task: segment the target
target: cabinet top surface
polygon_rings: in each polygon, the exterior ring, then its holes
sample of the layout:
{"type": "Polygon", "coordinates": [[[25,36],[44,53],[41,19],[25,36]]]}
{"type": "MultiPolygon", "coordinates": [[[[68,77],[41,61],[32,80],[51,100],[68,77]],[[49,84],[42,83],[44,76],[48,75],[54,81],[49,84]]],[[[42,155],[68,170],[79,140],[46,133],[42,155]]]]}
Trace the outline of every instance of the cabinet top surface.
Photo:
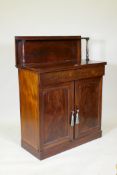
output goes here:
{"type": "Polygon", "coordinates": [[[78,64],[74,62],[73,63],[69,62],[57,64],[51,65],[53,64],[47,65],[44,64],[44,65],[41,64],[40,66],[39,64],[33,65],[34,64],[26,66],[21,69],[26,69],[36,72],[43,73],[50,72],[61,71],[66,70],[77,69],[81,69],[85,67],[86,68],[90,67],[94,67],[95,65],[95,67],[100,65],[104,65],[108,64],[106,62],[96,61],[91,60],[87,62],[85,61],[87,60],[82,60],[80,64],[78,64]]]}

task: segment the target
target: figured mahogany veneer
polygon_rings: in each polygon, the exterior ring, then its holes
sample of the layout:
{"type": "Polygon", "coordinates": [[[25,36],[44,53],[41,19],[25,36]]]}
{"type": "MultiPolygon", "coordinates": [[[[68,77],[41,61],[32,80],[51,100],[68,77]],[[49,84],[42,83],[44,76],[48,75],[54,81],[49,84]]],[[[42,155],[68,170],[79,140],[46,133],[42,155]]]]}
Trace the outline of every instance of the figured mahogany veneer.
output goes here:
{"type": "Polygon", "coordinates": [[[75,37],[16,37],[16,66],[24,66],[32,64],[42,64],[53,63],[74,62],[77,60],[80,64],[81,58],[81,37],[79,36],[75,37]]]}
{"type": "Polygon", "coordinates": [[[101,119],[102,97],[102,79],[105,72],[105,68],[106,62],[100,62],[90,61],[88,62],[81,60],[81,36],[60,37],[16,37],[16,65],[18,68],[19,78],[20,100],[21,126],[21,142],[23,147],[38,158],[43,159],[79,145],[94,139],[101,137],[101,119]]]}

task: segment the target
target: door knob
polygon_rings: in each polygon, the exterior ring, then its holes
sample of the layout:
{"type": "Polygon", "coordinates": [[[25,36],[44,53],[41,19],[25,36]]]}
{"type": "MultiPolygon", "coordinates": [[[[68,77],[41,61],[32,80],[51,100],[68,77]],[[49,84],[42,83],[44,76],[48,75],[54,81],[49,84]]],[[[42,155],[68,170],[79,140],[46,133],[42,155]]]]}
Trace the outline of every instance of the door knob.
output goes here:
{"type": "Polygon", "coordinates": [[[72,111],[71,120],[71,127],[75,126],[74,125],[74,111],[72,111]]]}
{"type": "Polygon", "coordinates": [[[76,110],[76,115],[75,124],[79,124],[79,110],[76,110]]]}

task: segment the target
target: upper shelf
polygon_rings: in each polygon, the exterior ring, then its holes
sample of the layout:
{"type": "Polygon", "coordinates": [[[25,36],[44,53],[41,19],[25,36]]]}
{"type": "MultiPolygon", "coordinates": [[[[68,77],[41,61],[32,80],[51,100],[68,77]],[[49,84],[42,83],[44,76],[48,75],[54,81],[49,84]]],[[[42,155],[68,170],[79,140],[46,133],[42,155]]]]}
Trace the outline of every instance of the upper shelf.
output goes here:
{"type": "Polygon", "coordinates": [[[23,67],[27,66],[31,64],[53,64],[71,62],[75,62],[78,64],[80,64],[81,60],[81,36],[45,36],[41,37],[37,36],[31,37],[33,36],[17,36],[16,38],[15,36],[16,55],[16,66],[19,67],[23,67]]]}

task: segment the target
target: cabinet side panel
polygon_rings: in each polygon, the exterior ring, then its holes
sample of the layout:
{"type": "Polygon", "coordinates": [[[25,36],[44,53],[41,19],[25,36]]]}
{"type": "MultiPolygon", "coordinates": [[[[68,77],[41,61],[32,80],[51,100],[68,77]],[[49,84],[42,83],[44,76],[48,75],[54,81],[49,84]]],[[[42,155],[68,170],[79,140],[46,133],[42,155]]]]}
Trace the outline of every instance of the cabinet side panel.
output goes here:
{"type": "Polygon", "coordinates": [[[38,86],[39,83],[38,74],[35,73],[30,71],[26,70],[19,69],[19,80],[20,98],[20,105],[21,123],[21,133],[22,141],[26,143],[35,149],[38,150],[39,136],[39,104],[38,95],[39,91],[38,86]]]}

